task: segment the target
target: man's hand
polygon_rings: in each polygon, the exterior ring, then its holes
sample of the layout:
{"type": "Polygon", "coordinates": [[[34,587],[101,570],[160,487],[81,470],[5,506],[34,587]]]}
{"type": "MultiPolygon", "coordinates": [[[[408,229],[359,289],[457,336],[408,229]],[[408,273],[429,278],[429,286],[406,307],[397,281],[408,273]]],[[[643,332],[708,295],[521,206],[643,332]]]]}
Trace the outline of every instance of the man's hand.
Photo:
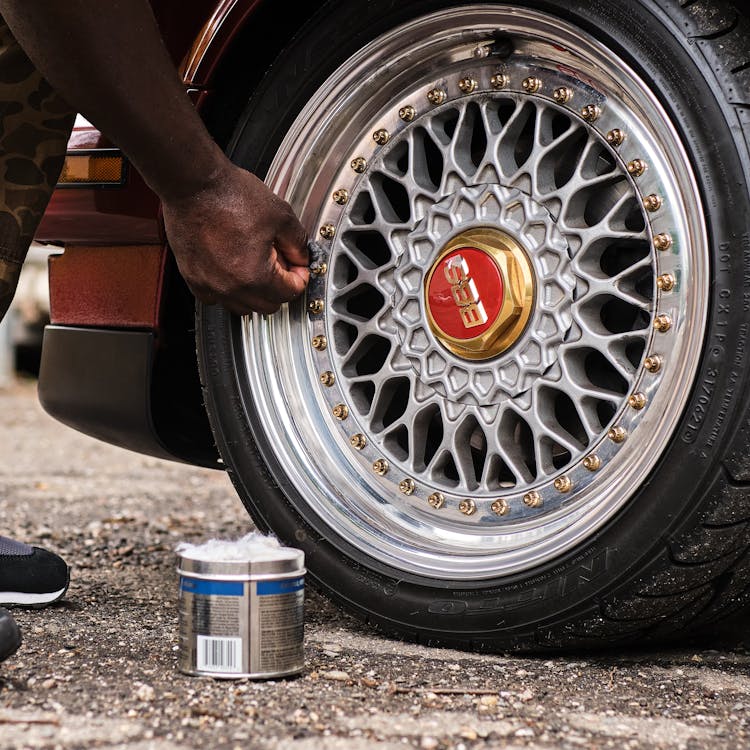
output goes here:
{"type": "Polygon", "coordinates": [[[281,304],[301,294],[307,282],[305,232],[286,203],[272,193],[253,175],[232,165],[212,139],[193,106],[161,40],[149,0],[107,0],[105,12],[93,12],[92,0],[67,0],[63,3],[0,0],[0,9],[13,34],[39,70],[64,99],[116,142],[162,201],[167,234],[182,274],[197,297],[205,302],[220,303],[236,313],[274,312],[281,304]]]}
{"type": "Polygon", "coordinates": [[[222,305],[237,314],[247,314],[253,311],[268,314],[278,310],[280,305],[302,295],[308,280],[306,234],[289,205],[273,193],[254,175],[227,162],[227,167],[204,188],[193,195],[163,201],[163,213],[167,236],[181,272],[194,295],[204,303],[222,305]]]}

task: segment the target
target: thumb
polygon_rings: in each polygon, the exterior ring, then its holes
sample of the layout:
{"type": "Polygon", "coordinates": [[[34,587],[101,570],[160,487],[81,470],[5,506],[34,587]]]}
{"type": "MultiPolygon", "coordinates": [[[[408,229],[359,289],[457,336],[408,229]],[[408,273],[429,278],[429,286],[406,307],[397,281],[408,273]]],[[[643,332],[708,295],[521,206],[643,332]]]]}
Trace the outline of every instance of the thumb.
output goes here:
{"type": "Polygon", "coordinates": [[[281,263],[276,262],[272,279],[270,285],[270,296],[273,300],[281,303],[293,300],[298,297],[304,292],[307,282],[307,268],[294,267],[291,270],[285,269],[281,263]]]}
{"type": "Polygon", "coordinates": [[[291,213],[290,220],[278,227],[274,243],[277,251],[287,262],[291,266],[308,266],[310,261],[307,246],[307,233],[295,216],[291,213]]]}

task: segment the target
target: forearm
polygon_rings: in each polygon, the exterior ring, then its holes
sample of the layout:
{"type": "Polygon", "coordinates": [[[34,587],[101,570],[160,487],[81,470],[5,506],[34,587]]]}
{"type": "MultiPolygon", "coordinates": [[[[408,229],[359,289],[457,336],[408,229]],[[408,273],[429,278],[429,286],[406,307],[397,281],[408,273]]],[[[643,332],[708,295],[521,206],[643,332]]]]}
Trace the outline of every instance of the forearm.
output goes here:
{"type": "Polygon", "coordinates": [[[188,98],[164,46],[148,0],[109,0],[105,3],[96,3],[91,0],[0,0],[0,10],[17,39],[40,71],[69,104],[83,114],[112,139],[127,155],[155,192],[163,199],[173,199],[193,194],[208,184],[226,165],[225,157],[209,136],[188,98]]]}

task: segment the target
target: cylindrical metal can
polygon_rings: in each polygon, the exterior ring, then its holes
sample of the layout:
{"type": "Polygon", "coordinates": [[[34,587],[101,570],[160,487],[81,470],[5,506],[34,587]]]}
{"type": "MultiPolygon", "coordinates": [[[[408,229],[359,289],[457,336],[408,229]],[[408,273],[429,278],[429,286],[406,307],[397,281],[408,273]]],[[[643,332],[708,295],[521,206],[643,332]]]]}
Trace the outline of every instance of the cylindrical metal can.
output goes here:
{"type": "Polygon", "coordinates": [[[217,560],[201,559],[201,547],[178,551],[180,635],[179,660],[180,670],[188,674],[228,678],[275,678],[300,673],[304,666],[303,638],[304,622],[304,552],[292,548],[276,547],[269,555],[269,550],[250,551],[244,559],[217,560]]]}

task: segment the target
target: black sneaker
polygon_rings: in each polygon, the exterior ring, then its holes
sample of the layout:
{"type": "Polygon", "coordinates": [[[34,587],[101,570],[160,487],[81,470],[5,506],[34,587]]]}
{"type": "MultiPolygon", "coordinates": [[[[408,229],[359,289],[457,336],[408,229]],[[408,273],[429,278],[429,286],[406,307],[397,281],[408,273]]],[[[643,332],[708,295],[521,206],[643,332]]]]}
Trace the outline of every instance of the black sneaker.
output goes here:
{"type": "Polygon", "coordinates": [[[35,547],[4,537],[0,536],[0,605],[16,605],[40,607],[58,600],[65,594],[69,583],[69,568],[59,556],[39,547],[35,547]]]}
{"type": "Polygon", "coordinates": [[[21,635],[18,627],[10,613],[5,609],[0,608],[0,662],[4,660],[15,652],[21,644],[21,635]]]}

